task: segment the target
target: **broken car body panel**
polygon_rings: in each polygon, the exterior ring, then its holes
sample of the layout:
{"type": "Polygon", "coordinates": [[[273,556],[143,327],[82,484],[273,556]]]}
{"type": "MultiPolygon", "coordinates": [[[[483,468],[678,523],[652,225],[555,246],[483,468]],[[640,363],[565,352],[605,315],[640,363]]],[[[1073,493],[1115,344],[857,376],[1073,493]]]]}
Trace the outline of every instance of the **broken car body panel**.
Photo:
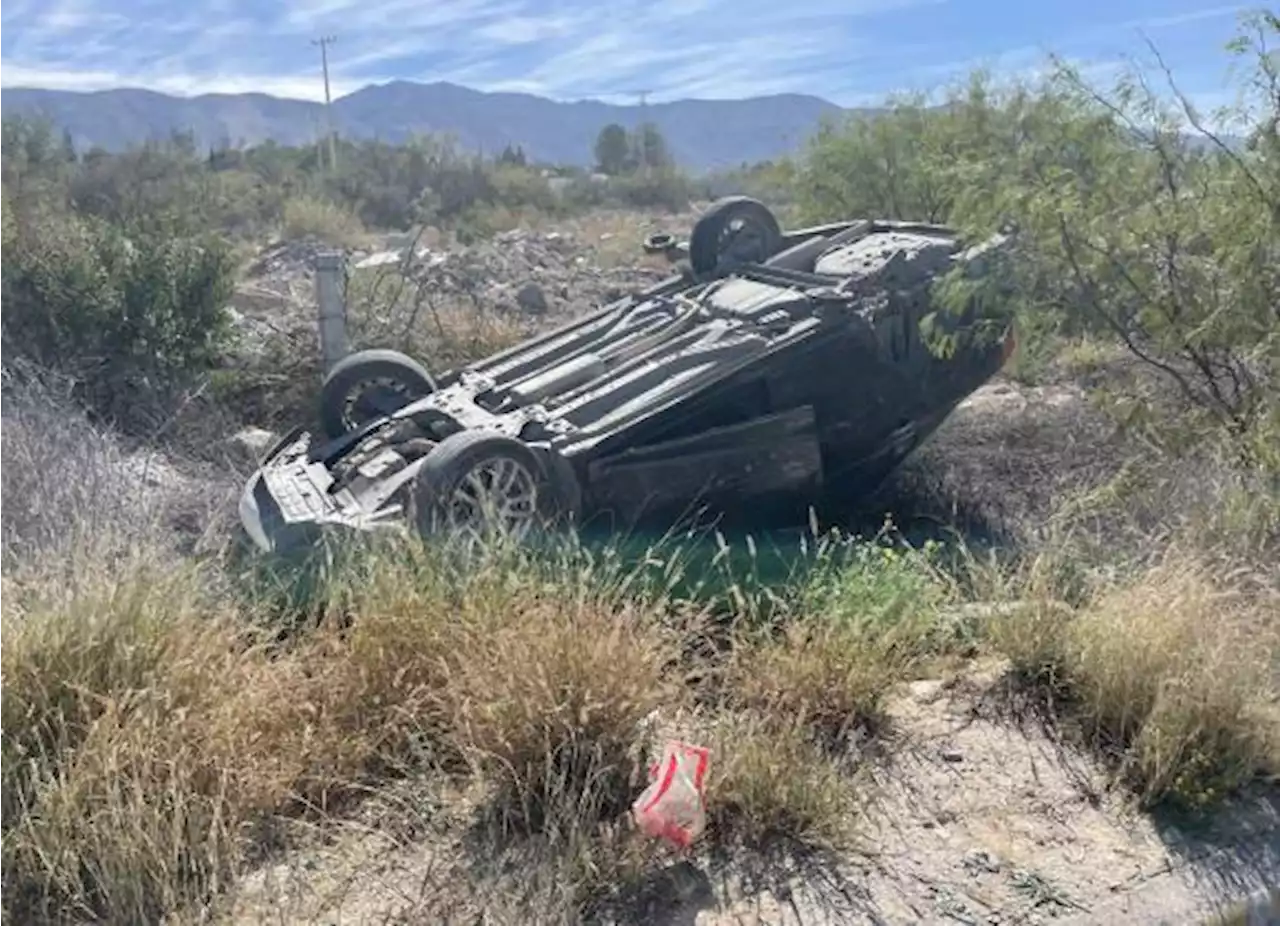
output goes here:
{"type": "MultiPolygon", "coordinates": [[[[624,528],[651,519],[668,521],[700,511],[728,518],[776,509],[801,512],[829,497],[853,498],[875,486],[937,428],[958,403],[1000,369],[1009,345],[971,343],[947,359],[934,356],[920,338],[919,321],[932,310],[931,281],[959,264],[981,268],[983,256],[1004,242],[1000,237],[964,252],[953,232],[941,226],[857,220],[781,234],[767,259],[683,273],[435,381],[435,390],[331,440],[300,429],[279,443],[246,487],[240,513],[251,538],[266,550],[311,542],[324,524],[362,529],[401,524],[426,495],[447,508],[495,485],[500,471],[535,475],[541,500],[531,502],[525,489],[509,490],[509,512],[624,528]],[[442,499],[431,479],[447,481],[454,495],[442,499]],[[480,462],[502,458],[506,470],[480,462]]],[[[673,245],[674,260],[687,253],[673,245]]]]}

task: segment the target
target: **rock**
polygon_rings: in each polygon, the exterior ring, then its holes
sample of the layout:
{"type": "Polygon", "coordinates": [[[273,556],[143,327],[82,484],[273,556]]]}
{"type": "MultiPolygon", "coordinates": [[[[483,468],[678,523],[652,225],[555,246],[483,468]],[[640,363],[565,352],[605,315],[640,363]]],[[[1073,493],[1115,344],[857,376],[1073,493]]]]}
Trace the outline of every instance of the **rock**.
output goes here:
{"type": "Polygon", "coordinates": [[[912,681],[908,686],[912,698],[921,703],[928,704],[937,700],[941,696],[943,685],[942,680],[932,679],[912,681]]]}
{"type": "Polygon", "coordinates": [[[364,269],[387,265],[396,263],[401,260],[401,251],[397,250],[387,250],[374,253],[357,262],[354,266],[357,269],[364,269]]]}
{"type": "Polygon", "coordinates": [[[246,427],[229,438],[230,445],[248,459],[258,462],[278,439],[278,435],[271,431],[255,427],[246,427]]]}
{"type": "Polygon", "coordinates": [[[972,873],[976,874],[980,872],[996,873],[1001,870],[1002,864],[999,858],[986,850],[974,849],[966,853],[962,860],[962,866],[972,873]]]}
{"type": "Polygon", "coordinates": [[[539,315],[544,314],[550,309],[545,293],[537,283],[527,282],[516,293],[515,300],[520,309],[526,313],[539,315]]]}

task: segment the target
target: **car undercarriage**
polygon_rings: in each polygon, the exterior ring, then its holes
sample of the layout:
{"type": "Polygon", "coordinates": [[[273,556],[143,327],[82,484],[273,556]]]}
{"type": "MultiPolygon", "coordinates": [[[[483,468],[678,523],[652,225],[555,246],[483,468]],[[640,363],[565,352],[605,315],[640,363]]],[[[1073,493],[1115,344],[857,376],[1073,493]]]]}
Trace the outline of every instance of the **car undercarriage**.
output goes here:
{"type": "Polygon", "coordinates": [[[258,546],[273,550],[308,542],[331,525],[365,530],[393,524],[430,534],[497,529],[521,534],[537,526],[602,524],[614,529],[694,517],[753,518],[768,512],[799,515],[828,499],[855,497],[870,490],[936,429],[959,402],[998,371],[1013,345],[1007,326],[994,338],[978,337],[977,305],[955,312],[940,312],[932,285],[947,273],[988,274],[1008,239],[999,235],[968,249],[945,226],[859,220],[784,232],[764,205],[743,196],[712,204],[686,243],[651,235],[645,250],[670,257],[678,272],[658,284],[488,358],[434,378],[417,360],[390,350],[369,350],[350,355],[330,370],[321,392],[319,429],[299,428],[274,447],[244,490],[241,519],[258,546]],[[925,319],[943,320],[962,345],[945,356],[930,349],[920,330],[925,319]]]}

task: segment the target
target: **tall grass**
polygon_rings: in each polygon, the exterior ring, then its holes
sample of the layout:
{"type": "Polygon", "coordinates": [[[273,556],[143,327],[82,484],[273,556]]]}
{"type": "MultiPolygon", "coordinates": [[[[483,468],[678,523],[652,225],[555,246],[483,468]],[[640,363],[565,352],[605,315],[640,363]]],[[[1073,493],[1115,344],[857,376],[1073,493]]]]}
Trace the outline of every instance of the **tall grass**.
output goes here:
{"type": "Polygon", "coordinates": [[[980,620],[986,641],[1009,659],[1014,678],[1049,695],[1062,721],[1072,726],[1144,806],[1170,803],[1202,808],[1259,779],[1273,779],[1280,770],[1280,682],[1280,597],[1266,576],[1245,568],[1224,571],[1220,559],[1199,549],[1174,546],[1154,560],[1107,579],[1084,578],[1062,567],[1063,551],[1046,551],[995,586],[1013,600],[1009,606],[989,608],[980,620]]]}
{"type": "Polygon", "coordinates": [[[1051,686],[1084,735],[1142,800],[1205,803],[1278,768],[1275,601],[1261,584],[1211,566],[1195,550],[1082,582],[1072,575],[1069,544],[1007,569],[971,567],[962,577],[937,549],[841,538],[809,539],[795,571],[782,583],[753,581],[755,558],[720,545],[709,560],[665,545],[634,555],[576,544],[473,550],[386,541],[341,550],[314,584],[286,600],[224,555],[185,560],[174,552],[184,524],[166,516],[130,518],[124,499],[165,497],[159,486],[140,492],[125,451],[36,396],[26,405],[6,401],[5,488],[22,487],[6,518],[2,674],[5,915],[16,921],[150,922],[217,899],[249,865],[278,849],[282,821],[301,818],[325,823],[397,778],[430,780],[457,796],[480,855],[524,860],[529,904],[555,905],[555,913],[523,907],[518,916],[574,920],[656,862],[627,826],[626,815],[663,735],[685,736],[712,746],[708,842],[743,852],[780,840],[840,847],[854,831],[858,818],[857,733],[875,735],[898,683],[924,673],[957,643],[951,611],[964,595],[1017,600],[980,621],[985,645],[1006,653],[1022,680],[1051,686]],[[728,570],[706,582],[688,572],[699,568],[728,570]]]}
{"type": "Polygon", "coordinates": [[[282,231],[285,237],[292,239],[314,238],[334,247],[359,248],[368,245],[370,237],[362,221],[355,212],[328,200],[305,196],[295,196],[285,200],[282,212],[282,231]]]}
{"type": "MultiPolygon", "coordinates": [[[[269,605],[251,585],[230,590],[219,562],[178,570],[139,543],[132,558],[97,567],[63,595],[38,596],[40,558],[27,560],[23,596],[5,596],[3,671],[6,913],[20,920],[147,922],[223,891],[244,865],[270,847],[263,837],[282,816],[328,817],[389,776],[446,776],[472,795],[492,852],[531,839],[551,848],[561,904],[585,904],[633,867],[637,846],[618,829],[653,756],[652,722],[692,722],[715,748],[712,839],[753,845],[778,836],[831,842],[847,829],[853,810],[841,767],[805,732],[697,693],[710,677],[698,641],[707,635],[701,612],[691,604],[675,608],[656,581],[621,560],[571,546],[553,551],[458,550],[377,543],[343,556],[303,604],[313,617],[283,640],[259,615],[269,605]]],[[[891,665],[860,685],[868,698],[901,677],[891,665]]],[[[780,667],[772,677],[779,687],[807,680],[780,667]]]]}

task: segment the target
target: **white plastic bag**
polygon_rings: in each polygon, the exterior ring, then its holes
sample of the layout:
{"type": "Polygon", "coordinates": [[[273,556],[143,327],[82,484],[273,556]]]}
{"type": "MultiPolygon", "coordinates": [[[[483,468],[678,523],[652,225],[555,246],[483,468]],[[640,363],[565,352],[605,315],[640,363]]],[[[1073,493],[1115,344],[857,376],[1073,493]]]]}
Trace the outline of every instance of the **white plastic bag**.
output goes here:
{"type": "Polygon", "coordinates": [[[661,760],[649,768],[650,784],[633,804],[633,815],[641,831],[650,837],[666,839],[678,848],[686,849],[705,829],[706,815],[704,788],[710,753],[707,748],[675,741],[667,743],[661,760]]]}

